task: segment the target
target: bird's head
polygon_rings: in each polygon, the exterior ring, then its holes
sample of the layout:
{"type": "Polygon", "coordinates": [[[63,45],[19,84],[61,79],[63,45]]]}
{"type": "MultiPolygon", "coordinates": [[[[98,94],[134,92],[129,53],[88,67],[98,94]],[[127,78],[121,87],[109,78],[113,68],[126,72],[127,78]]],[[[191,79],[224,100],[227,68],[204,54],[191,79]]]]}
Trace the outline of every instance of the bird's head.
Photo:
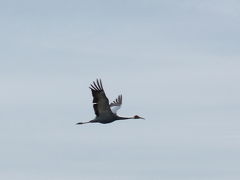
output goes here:
{"type": "Polygon", "coordinates": [[[144,119],[144,118],[137,115],[133,116],[133,119],[144,119]]]}

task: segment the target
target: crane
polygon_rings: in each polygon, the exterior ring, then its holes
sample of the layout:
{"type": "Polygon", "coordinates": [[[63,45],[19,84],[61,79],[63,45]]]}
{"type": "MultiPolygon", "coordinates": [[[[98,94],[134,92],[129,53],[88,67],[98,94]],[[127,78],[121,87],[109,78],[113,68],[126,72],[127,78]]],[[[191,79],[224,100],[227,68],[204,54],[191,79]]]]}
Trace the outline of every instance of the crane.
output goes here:
{"type": "Polygon", "coordinates": [[[94,119],[87,122],[80,122],[76,124],[79,125],[89,123],[100,123],[104,124],[111,123],[117,120],[137,119],[145,119],[141,117],[137,115],[136,115],[132,117],[121,117],[117,115],[117,111],[121,108],[122,102],[122,95],[119,95],[113,102],[109,104],[109,101],[105,93],[103,88],[101,79],[97,79],[96,82],[93,81],[89,88],[90,88],[92,93],[93,99],[93,108],[96,116],[94,119]]]}

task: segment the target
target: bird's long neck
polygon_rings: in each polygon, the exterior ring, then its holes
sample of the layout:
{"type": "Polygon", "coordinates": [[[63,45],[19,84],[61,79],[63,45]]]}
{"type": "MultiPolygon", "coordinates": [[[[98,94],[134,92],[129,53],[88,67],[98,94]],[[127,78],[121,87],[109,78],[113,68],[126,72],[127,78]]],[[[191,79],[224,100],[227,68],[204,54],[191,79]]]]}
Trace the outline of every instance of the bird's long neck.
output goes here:
{"type": "Polygon", "coordinates": [[[117,120],[123,120],[132,119],[132,117],[123,117],[117,116],[117,120]]]}

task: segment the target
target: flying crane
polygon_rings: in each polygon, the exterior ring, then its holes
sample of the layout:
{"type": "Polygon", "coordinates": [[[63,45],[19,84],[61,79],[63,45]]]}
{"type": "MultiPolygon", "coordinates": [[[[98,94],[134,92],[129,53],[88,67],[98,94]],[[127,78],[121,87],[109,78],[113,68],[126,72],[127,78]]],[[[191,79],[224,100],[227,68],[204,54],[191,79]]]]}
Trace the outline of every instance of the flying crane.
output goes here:
{"type": "Polygon", "coordinates": [[[107,98],[103,88],[101,79],[95,81],[97,82],[93,82],[90,86],[89,88],[91,89],[93,98],[93,108],[96,115],[96,116],[94,119],[87,122],[80,122],[76,124],[79,125],[89,123],[100,123],[104,124],[111,123],[117,120],[137,119],[145,119],[141,117],[137,115],[136,115],[132,117],[121,117],[117,115],[117,111],[121,108],[122,102],[122,95],[119,95],[113,102],[109,104],[109,102],[108,98],[107,98]]]}

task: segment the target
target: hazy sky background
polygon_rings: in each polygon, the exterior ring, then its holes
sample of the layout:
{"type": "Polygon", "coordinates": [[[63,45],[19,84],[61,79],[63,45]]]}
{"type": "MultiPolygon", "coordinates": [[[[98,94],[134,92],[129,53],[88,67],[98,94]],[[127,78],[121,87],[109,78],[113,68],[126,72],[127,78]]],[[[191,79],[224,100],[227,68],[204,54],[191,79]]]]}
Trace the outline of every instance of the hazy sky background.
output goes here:
{"type": "Polygon", "coordinates": [[[43,0],[39,1],[27,0],[0,1],[0,50],[0,123],[0,178],[7,180],[130,180],[236,180],[240,179],[240,83],[240,0],[125,0],[119,1],[101,0],[80,1],[76,0],[43,0]],[[76,127],[75,122],[93,120],[92,98],[88,85],[97,78],[102,78],[105,90],[110,101],[123,93],[123,106],[118,113],[123,116],[131,116],[137,114],[146,118],[146,120],[137,120],[121,121],[106,125],[98,124],[90,124],[76,127]]]}

